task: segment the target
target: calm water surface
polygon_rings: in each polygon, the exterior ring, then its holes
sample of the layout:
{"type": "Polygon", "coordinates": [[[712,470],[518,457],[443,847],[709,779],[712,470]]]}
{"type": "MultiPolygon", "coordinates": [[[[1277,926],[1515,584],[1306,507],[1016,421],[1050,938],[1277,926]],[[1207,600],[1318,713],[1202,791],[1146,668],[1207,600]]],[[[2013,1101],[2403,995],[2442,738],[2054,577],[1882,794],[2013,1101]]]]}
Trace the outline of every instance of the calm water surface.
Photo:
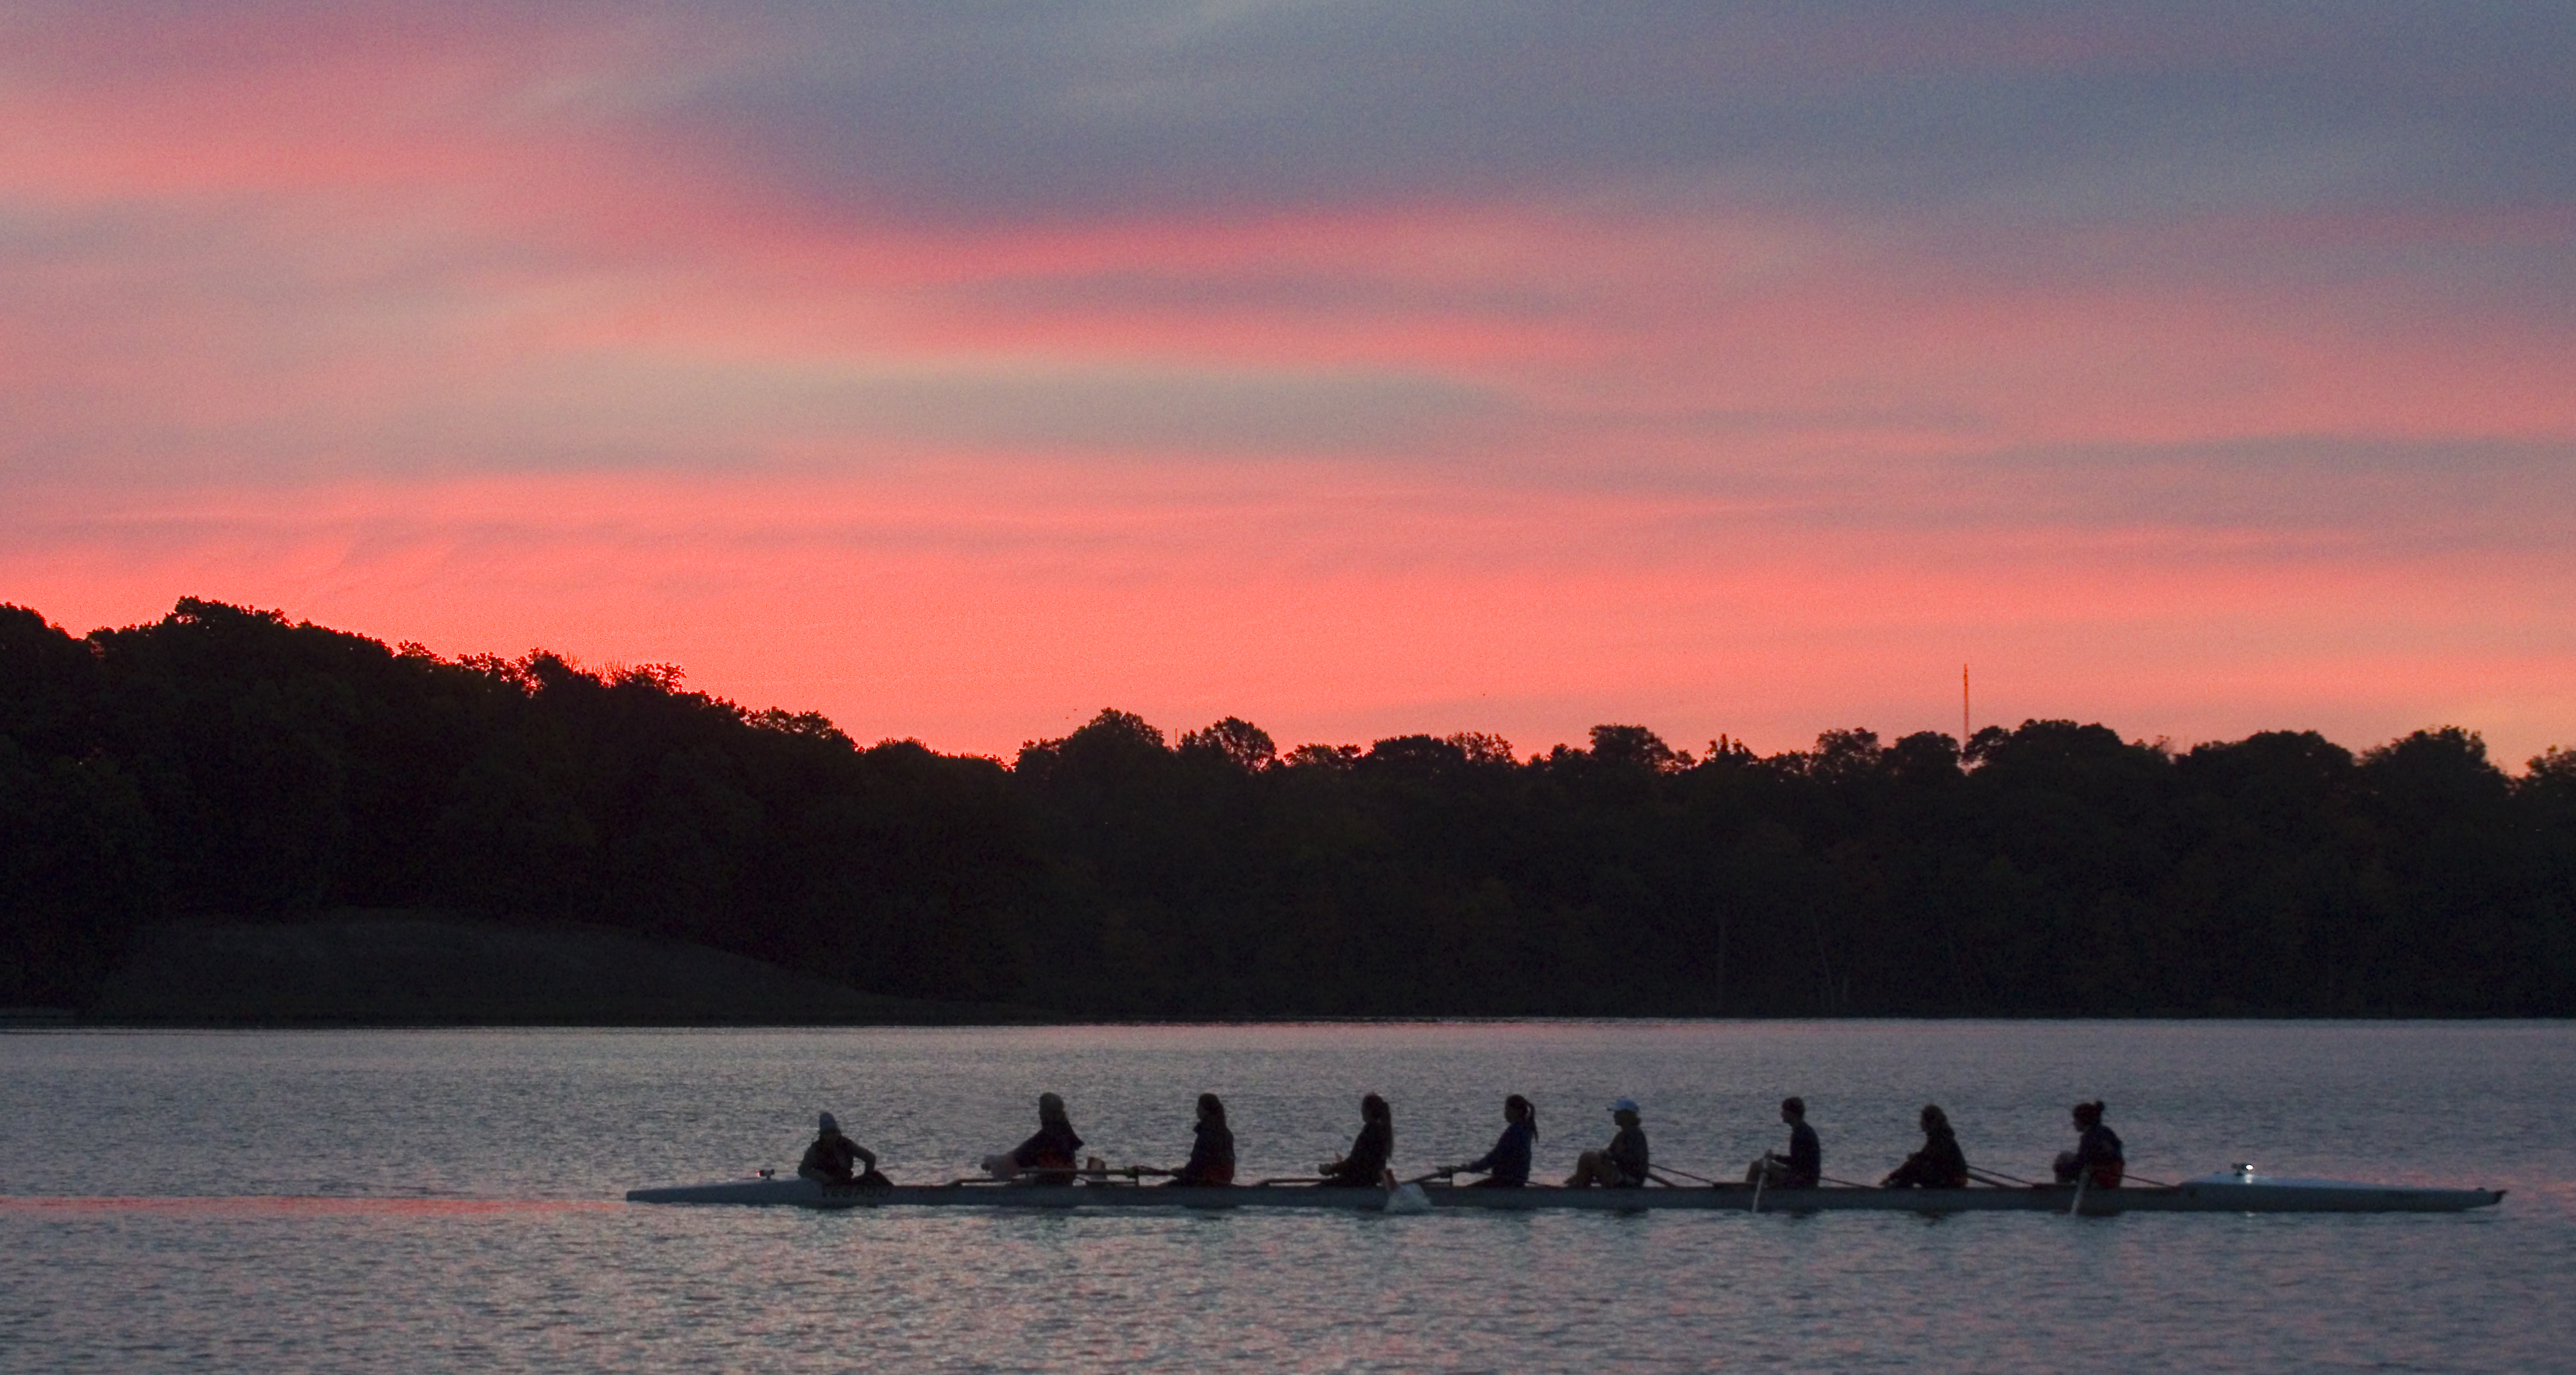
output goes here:
{"type": "Polygon", "coordinates": [[[2576,1330],[2576,1024],[1988,1024],[1486,1024],[731,1032],[57,1033],[0,1036],[0,1369],[14,1372],[214,1370],[1829,1370],[2572,1369],[2576,1330]],[[1118,1163],[1178,1164],[1199,1090],[1227,1097],[1248,1176],[1303,1172],[1347,1143],[1364,1089],[1395,1103],[1399,1166],[1419,1170],[1482,1152],[1511,1090],[1540,1102],[1542,1171],[1607,1138],[1609,1099],[1639,1098],[1659,1163],[1716,1175],[1783,1141],[1776,1099],[1806,1095],[1833,1175],[1874,1180],[1915,1145],[1914,1109],[1944,1104],[1975,1164],[2028,1177],[2068,1143],[2066,1104],[2101,1095],[2140,1175],[2168,1179],[2250,1159],[2269,1172],[2511,1188],[2503,1208],[2469,1216],[2060,1218],[2043,1215],[1048,1216],[627,1207],[623,1189],[793,1166],[817,1109],[833,1109],[902,1181],[946,1180],[1030,1130],[1037,1091],[1064,1092],[1091,1150],[1118,1163]]]}

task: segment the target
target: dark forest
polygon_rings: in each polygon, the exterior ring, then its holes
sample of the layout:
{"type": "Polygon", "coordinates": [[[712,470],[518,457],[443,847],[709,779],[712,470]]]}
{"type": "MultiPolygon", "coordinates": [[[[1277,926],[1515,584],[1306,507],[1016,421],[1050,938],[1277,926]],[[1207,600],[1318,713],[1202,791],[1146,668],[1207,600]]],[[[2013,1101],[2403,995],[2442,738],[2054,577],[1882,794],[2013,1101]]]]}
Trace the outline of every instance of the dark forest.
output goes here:
{"type": "Polygon", "coordinates": [[[193,598],[158,623],[73,637],[25,608],[0,607],[0,1004],[81,1006],[142,923],[195,916],[287,920],[349,906],[445,909],[529,922],[579,920],[690,940],[893,995],[1015,1003],[1075,1016],[1177,1018],[1319,1015],[2576,1015],[2576,754],[2553,750],[2509,775],[2469,730],[2439,726],[2357,754],[2309,731],[2175,749],[2060,719],[1952,737],[1827,731],[1811,749],[1761,757],[1722,739],[1694,757],[1637,725],[1596,726],[1586,747],[1520,759],[1503,740],[1468,733],[1280,750],[1260,728],[1230,718],[1172,739],[1115,709],[1006,763],[893,742],[860,747],[818,715],[751,710],[689,690],[667,665],[589,672],[553,654],[455,659],[193,598]]]}

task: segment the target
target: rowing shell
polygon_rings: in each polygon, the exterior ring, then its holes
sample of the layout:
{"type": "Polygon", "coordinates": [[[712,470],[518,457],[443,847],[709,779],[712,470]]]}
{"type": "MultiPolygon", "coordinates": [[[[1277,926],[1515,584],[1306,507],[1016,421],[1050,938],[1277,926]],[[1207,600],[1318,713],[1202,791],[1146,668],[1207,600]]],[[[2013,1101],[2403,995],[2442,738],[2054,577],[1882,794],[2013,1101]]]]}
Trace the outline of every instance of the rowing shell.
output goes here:
{"type": "MultiPolygon", "coordinates": [[[[1871,1189],[1867,1188],[1762,1189],[1739,1187],[1629,1189],[1422,1187],[1432,1207],[1446,1210],[1743,1211],[1897,1211],[1921,1213],[2028,1211],[2105,1215],[2126,1212],[2458,1212],[2498,1204],[2503,1190],[2415,1187],[2223,1172],[2188,1180],[2176,1186],[2089,1190],[2078,1200],[2072,1188],[1871,1189]]],[[[801,1178],[758,1178],[628,1191],[628,1203],[711,1204],[842,1209],[922,1206],[1042,1209],[1277,1209],[1388,1211],[1389,1192],[1380,1189],[1279,1186],[1203,1187],[1139,1186],[1125,1183],[830,1186],[801,1178]]]]}

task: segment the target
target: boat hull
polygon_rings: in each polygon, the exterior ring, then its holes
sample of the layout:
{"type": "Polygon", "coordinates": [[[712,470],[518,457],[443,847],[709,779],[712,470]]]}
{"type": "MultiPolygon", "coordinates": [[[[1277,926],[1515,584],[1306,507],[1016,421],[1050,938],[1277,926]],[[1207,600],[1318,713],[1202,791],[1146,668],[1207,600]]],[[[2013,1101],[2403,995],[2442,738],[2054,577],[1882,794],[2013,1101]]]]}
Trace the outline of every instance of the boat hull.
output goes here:
{"type": "MultiPolygon", "coordinates": [[[[1435,1210],[1735,1211],[1742,1212],[1891,1211],[1921,1213],[2020,1211],[2109,1215],[2128,1212],[2459,1212],[2497,1204],[2501,1190],[2411,1187],[2317,1180],[2240,1180],[2228,1175],[2173,1186],[2088,1190],[2080,1200],[2070,1188],[1979,1188],[1943,1190],[1836,1188],[1763,1190],[1735,1187],[1609,1190],[1556,1188],[1490,1189],[1429,1185],[1422,1190],[1435,1210]]],[[[819,1209],[950,1207],[1068,1210],[1140,1209],[1385,1211],[1388,1195],[1382,1190],[1285,1186],[1165,1187],[1085,1183],[1065,1186],[980,1184],[861,1186],[826,1185],[800,1179],[750,1179],[629,1191],[625,1199],[635,1203],[805,1207],[819,1209]]]]}

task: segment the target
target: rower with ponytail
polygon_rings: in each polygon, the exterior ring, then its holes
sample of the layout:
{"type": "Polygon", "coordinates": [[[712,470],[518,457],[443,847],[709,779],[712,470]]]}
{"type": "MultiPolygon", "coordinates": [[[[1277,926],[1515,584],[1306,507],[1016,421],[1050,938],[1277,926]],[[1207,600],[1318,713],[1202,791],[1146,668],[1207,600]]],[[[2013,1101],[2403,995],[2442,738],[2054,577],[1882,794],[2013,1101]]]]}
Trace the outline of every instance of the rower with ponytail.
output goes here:
{"type": "Polygon", "coordinates": [[[1449,1168],[1445,1173],[1482,1173],[1487,1176],[1470,1187],[1489,1188],[1520,1188],[1526,1186],[1531,1171],[1533,1148],[1537,1132],[1534,1105],[1521,1094],[1508,1095],[1504,1103],[1504,1115],[1507,1125],[1493,1148],[1477,1161],[1449,1168]]]}

